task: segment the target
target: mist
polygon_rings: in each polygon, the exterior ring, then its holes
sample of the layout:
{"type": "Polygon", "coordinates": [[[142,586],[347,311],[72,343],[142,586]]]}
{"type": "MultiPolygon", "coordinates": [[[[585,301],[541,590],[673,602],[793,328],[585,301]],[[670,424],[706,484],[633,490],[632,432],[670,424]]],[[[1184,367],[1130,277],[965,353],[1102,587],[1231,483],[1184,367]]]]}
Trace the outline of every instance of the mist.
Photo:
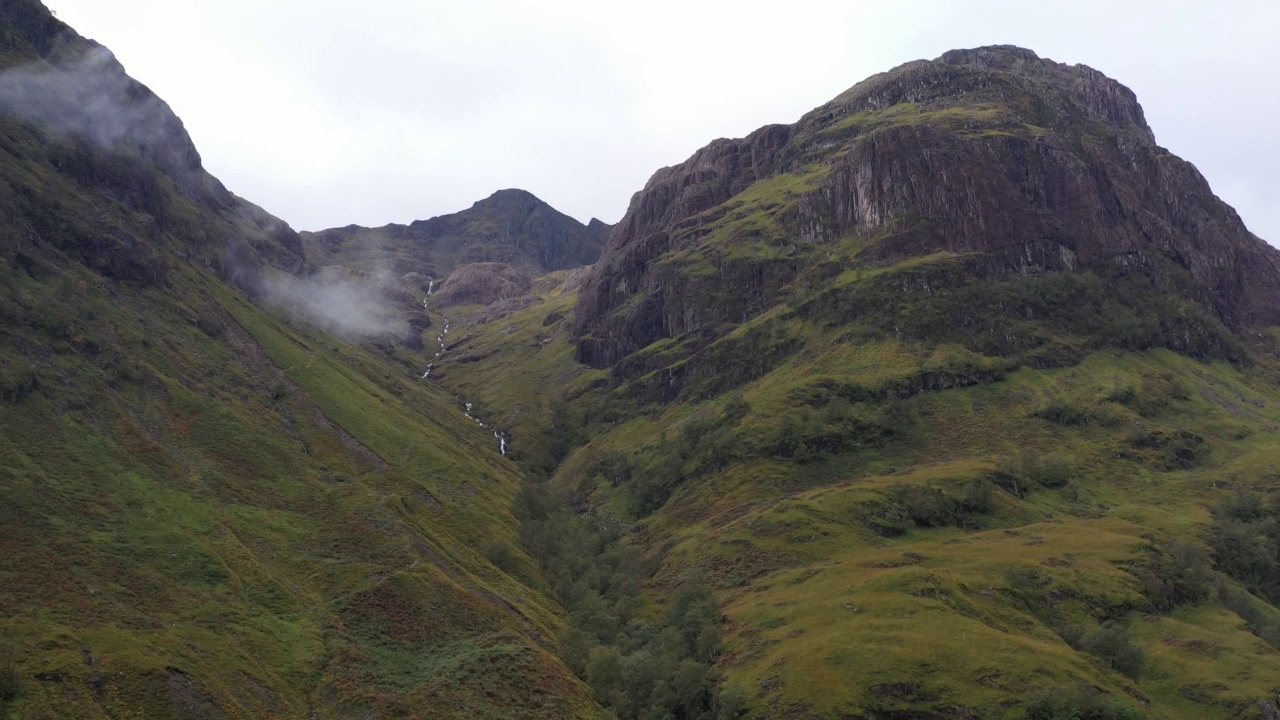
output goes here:
{"type": "Polygon", "coordinates": [[[395,305],[392,277],[381,273],[368,276],[351,275],[339,270],[328,269],[308,277],[297,277],[283,274],[262,277],[260,288],[260,301],[293,313],[306,321],[346,340],[356,340],[372,338],[403,338],[409,333],[410,327],[395,305]]]}
{"type": "MultiPolygon", "coordinates": [[[[136,153],[157,163],[181,188],[198,189],[204,185],[199,155],[180,121],[166,103],[144,86],[131,78],[109,50],[92,42],[68,42],[50,52],[48,57],[0,72],[0,111],[41,127],[48,134],[82,138],[110,152],[136,153]]],[[[265,270],[261,259],[241,237],[224,250],[223,259],[228,278],[266,304],[291,312],[317,326],[348,340],[382,337],[405,338],[410,327],[396,306],[391,276],[381,272],[361,277],[331,270],[300,278],[265,270]]],[[[261,227],[261,218],[245,214],[245,222],[261,227]]]]}
{"type": "Polygon", "coordinates": [[[47,60],[38,60],[0,73],[0,109],[56,133],[80,135],[107,149],[129,148],[145,150],[181,126],[166,103],[127,75],[112,53],[102,46],[68,46],[54,51],[47,60]]]}

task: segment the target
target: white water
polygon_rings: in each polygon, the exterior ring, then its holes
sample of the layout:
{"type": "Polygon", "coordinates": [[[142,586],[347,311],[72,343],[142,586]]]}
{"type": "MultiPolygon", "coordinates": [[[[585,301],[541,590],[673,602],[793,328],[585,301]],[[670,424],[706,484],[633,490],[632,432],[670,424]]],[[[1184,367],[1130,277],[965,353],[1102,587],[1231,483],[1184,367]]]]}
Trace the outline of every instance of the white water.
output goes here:
{"type": "Polygon", "coordinates": [[[435,282],[434,280],[430,280],[429,282],[428,293],[427,292],[428,297],[432,295],[433,293],[434,286],[435,282]]]}
{"type": "MultiPolygon", "coordinates": [[[[472,415],[473,403],[464,401],[464,415],[468,418],[474,420],[479,427],[489,430],[489,426],[480,419],[472,415]]],[[[438,359],[446,350],[444,339],[450,328],[450,323],[446,320],[441,333],[437,338],[440,350],[434,354],[438,359]]],[[[493,430],[493,437],[499,441],[499,449],[502,456],[507,456],[507,441],[504,435],[497,430],[493,430]]],[[[434,361],[429,364],[420,379],[428,379],[435,365],[434,361]]]]}

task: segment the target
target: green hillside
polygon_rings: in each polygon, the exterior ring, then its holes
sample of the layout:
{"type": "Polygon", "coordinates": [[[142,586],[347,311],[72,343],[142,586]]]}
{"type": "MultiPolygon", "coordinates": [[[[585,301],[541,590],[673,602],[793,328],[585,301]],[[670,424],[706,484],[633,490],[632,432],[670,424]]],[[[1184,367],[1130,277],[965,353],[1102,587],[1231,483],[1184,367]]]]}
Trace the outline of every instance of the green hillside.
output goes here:
{"type": "Polygon", "coordinates": [[[169,134],[107,146],[76,132],[57,132],[19,114],[0,118],[0,486],[0,718],[139,718],[596,717],[600,707],[558,658],[555,640],[565,620],[532,562],[518,550],[517,523],[510,510],[521,476],[450,395],[420,380],[422,362],[409,336],[344,342],[286,313],[272,315],[248,299],[278,273],[303,269],[295,234],[278,221],[226,192],[190,156],[175,166],[167,148],[190,146],[180,125],[153,96],[107,60],[81,65],[75,50],[97,52],[35,3],[6,3],[2,17],[9,66],[82,92],[76,72],[96,72],[93,88],[124,87],[117,110],[152,119],[169,134]],[[55,45],[73,60],[43,54],[55,45]]]}
{"type": "Polygon", "coordinates": [[[1251,234],[1190,165],[1157,146],[1132,92],[1098,72],[1006,47],[959,51],[870,78],[795,123],[712,143],[685,163],[658,171],[616,227],[578,225],[525,193],[506,190],[462,213],[401,228],[299,234],[209,177],[179,119],[100,47],[77,36],[34,0],[0,0],[0,583],[0,718],[618,718],[639,720],[1028,718],[1034,720],[1277,718],[1280,660],[1280,253],[1251,234]],[[481,260],[512,267],[471,267],[473,285],[507,278],[520,292],[421,298],[438,274],[481,260]],[[114,135],[86,107],[106,107],[129,121],[114,135]]]}
{"type": "Polygon", "coordinates": [[[564,317],[572,311],[572,295],[551,291],[540,304],[508,318],[470,326],[465,315],[453,325],[467,339],[451,351],[468,362],[443,362],[437,378],[512,430],[513,456],[534,478],[552,469],[541,489],[626,531],[621,543],[661,562],[644,585],[655,613],[671,588],[693,575],[706,576],[728,620],[716,669],[751,701],[752,717],[1027,717],[1036,702],[1084,707],[1096,692],[1144,717],[1261,717],[1258,703],[1274,697],[1280,670],[1280,616],[1257,571],[1275,578],[1274,513],[1229,541],[1222,536],[1232,525],[1224,505],[1275,491],[1280,376],[1272,356],[1260,350],[1240,362],[1193,358],[1168,350],[1099,349],[1065,366],[1043,369],[983,356],[958,345],[849,340],[847,329],[824,330],[779,308],[770,336],[794,337],[778,367],[729,391],[670,403],[651,399],[664,370],[612,388],[607,373],[576,364],[564,317]],[[1254,547],[1268,560],[1243,573],[1235,566],[1233,542],[1254,547]]]}
{"type": "MultiPolygon", "coordinates": [[[[1267,311],[1230,310],[1275,302],[1269,279],[1245,290],[1216,288],[1196,254],[1258,257],[1234,282],[1271,272],[1277,253],[1249,234],[1192,169],[1153,145],[1134,166],[1180,177],[1184,206],[1201,208],[1197,227],[1153,203],[1143,220],[1168,212],[1169,245],[1139,244],[1112,256],[1098,242],[1142,243],[1113,219],[1054,241],[960,232],[910,212],[879,227],[838,227],[843,184],[916,161],[906,138],[922,137],[961,174],[967,159],[1043,151],[1049,194],[1061,177],[1047,157],[1072,148],[1116,183],[1130,182],[1108,154],[1150,131],[1093,124],[1096,140],[1080,139],[1081,120],[1054,115],[1054,74],[1093,71],[1025,68],[1026,51],[997,48],[902,68],[866,82],[791,128],[766,128],[742,141],[717,141],[682,166],[660,171],[634,203],[580,292],[543,282],[539,303],[516,313],[459,312],[453,324],[462,339],[432,377],[507,424],[515,458],[535,482],[517,504],[529,538],[539,540],[531,498],[552,497],[647,561],[646,600],[637,610],[602,597],[618,620],[618,634],[601,633],[598,609],[561,591],[571,614],[564,655],[621,717],[646,717],[634,694],[679,716],[681,708],[643,677],[648,661],[628,623],[661,618],[677,585],[705,581],[726,619],[712,668],[721,675],[720,710],[760,718],[1272,718],[1280,681],[1276,476],[1280,365],[1267,311]],[[938,78],[1000,87],[1001,108],[970,106],[988,95],[950,95],[938,78]],[[940,94],[932,110],[909,103],[861,111],[901,87],[940,94]],[[621,698],[602,668],[615,654],[640,680],[621,698]],[[1041,126],[999,130],[1027,114],[1023,101],[1039,108],[1041,126]],[[750,147],[756,166],[747,171],[735,160],[750,147]]],[[[1028,192],[970,210],[989,227],[1025,212],[1044,228],[1076,209],[1028,192]]],[[[865,203],[895,202],[899,188],[870,188],[865,203]]],[[[564,561],[536,544],[527,547],[551,572],[564,561]]]]}

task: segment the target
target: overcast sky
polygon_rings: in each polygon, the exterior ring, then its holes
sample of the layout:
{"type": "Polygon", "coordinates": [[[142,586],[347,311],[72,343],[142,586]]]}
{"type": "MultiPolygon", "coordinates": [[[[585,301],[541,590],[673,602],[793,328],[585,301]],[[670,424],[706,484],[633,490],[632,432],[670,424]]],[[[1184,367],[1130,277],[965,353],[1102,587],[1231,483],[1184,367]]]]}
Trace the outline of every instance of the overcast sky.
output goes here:
{"type": "Polygon", "coordinates": [[[128,71],[170,103],[191,132],[208,168],[231,189],[302,229],[405,222],[459,210],[501,188],[523,187],[574,217],[615,222],[655,169],[681,161],[715,137],[738,137],[770,122],[790,122],[867,76],[913,59],[936,57],[948,49],[998,43],[1019,44],[1060,62],[1089,64],[1135,89],[1160,143],[1195,164],[1256,233],[1280,245],[1280,81],[1279,12],[1269,0],[1063,2],[796,0],[715,2],[648,0],[644,2],[471,0],[44,0],[63,20],[112,49],[128,71]]]}

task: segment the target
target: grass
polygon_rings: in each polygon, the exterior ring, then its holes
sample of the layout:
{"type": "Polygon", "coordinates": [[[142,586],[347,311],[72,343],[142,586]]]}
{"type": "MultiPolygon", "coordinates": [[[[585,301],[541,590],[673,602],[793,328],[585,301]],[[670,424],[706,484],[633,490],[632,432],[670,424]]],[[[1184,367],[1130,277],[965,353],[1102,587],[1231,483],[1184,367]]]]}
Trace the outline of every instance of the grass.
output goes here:
{"type": "MultiPolygon", "coordinates": [[[[422,355],[397,346],[341,342],[291,317],[268,315],[216,276],[216,249],[235,236],[265,255],[279,250],[263,229],[186,196],[137,157],[96,154],[3,120],[0,171],[0,207],[11,217],[0,244],[0,527],[0,717],[302,717],[602,717],[602,708],[556,654],[566,618],[520,543],[511,503],[524,480],[540,479],[655,561],[635,617],[660,619],[673,589],[692,576],[711,580],[727,630],[715,670],[763,716],[783,712],[821,717],[1025,716],[1031,698],[1061,687],[1090,687],[1153,718],[1237,718],[1277,692],[1280,655],[1221,600],[1239,586],[1219,575],[1207,599],[1159,614],[1144,595],[1140,571],[1172,539],[1198,544],[1216,499],[1238,487],[1272,491],[1280,457],[1280,370],[1197,306],[1186,273],[1151,260],[1164,286],[1105,270],[991,278],[978,275],[981,258],[946,253],[873,261],[875,248],[898,228],[830,239],[797,232],[797,219],[830,170],[800,153],[788,171],[756,183],[686,227],[654,269],[667,292],[666,333],[613,369],[590,369],[574,362],[573,296],[559,272],[538,278],[535,305],[504,315],[473,306],[432,313],[451,322],[451,347],[424,383],[422,355]],[[1081,638],[1120,625],[1146,658],[1142,671],[1117,672],[1081,638]],[[462,397],[512,441],[508,458],[461,411],[462,397]]],[[[847,144],[893,128],[923,125],[973,140],[1046,135],[999,106],[937,107],[906,103],[846,117],[806,141],[827,159],[847,144]]],[[[388,259],[444,265],[491,249],[456,237],[427,248],[394,248],[388,259]]],[[[348,262],[386,233],[370,231],[329,259],[348,262]]]]}
{"type": "MultiPolygon", "coordinates": [[[[934,712],[962,706],[995,717],[1021,718],[1030,698],[1063,686],[1083,682],[1151,717],[1232,717],[1250,702],[1270,695],[1280,656],[1214,600],[1167,615],[1148,614],[1134,573],[1155,539],[1194,538],[1206,527],[1211,499],[1233,485],[1264,487],[1274,471],[1277,387],[1271,370],[1155,349],[1138,352],[1102,348],[1063,366],[1037,370],[957,343],[851,338],[845,326],[825,327],[779,307],[723,335],[743,357],[762,352],[760,329],[781,322],[797,340],[766,372],[737,386],[751,410],[735,435],[743,444],[775,427],[819,387],[897,388],[926,372],[998,370],[992,379],[971,386],[926,390],[903,401],[910,430],[881,447],[798,462],[770,457],[690,472],[658,513],[638,518],[624,487],[595,486],[594,510],[635,524],[630,540],[665,559],[649,586],[656,604],[677,580],[695,568],[713,578],[729,621],[722,670],[726,686],[744,688],[754,707],[802,707],[817,715],[934,712]],[[1072,458],[1071,481],[1063,488],[1033,487],[1020,498],[997,491],[995,507],[972,527],[912,528],[897,537],[880,534],[866,519],[901,485],[933,487],[953,496],[1022,452],[1072,458]],[[1146,670],[1135,682],[1060,637],[1066,623],[1092,629],[1115,618],[1130,623],[1130,635],[1147,656],[1146,670]],[[1171,467],[1160,449],[1135,445],[1133,427],[1159,435],[1195,434],[1213,449],[1189,467],[1171,467]],[[1044,605],[1026,606],[1010,584],[1009,573],[1029,570],[1061,589],[1044,605]],[[1044,413],[1046,407],[1069,408],[1070,414],[1044,413]],[[1227,656],[1247,659],[1221,665],[1227,656]]],[[[656,454],[695,419],[719,413],[724,401],[714,393],[656,406],[643,405],[611,422],[587,421],[586,443],[559,467],[555,481],[565,489],[576,485],[601,453],[656,454]]],[[[514,373],[527,371],[512,354],[468,366],[466,392],[488,392],[497,404],[514,373]]],[[[606,379],[572,362],[572,348],[558,337],[540,350],[539,365],[565,377],[606,379]]],[[[588,418],[628,386],[626,378],[593,390],[582,380],[569,384],[588,418]]],[[[544,310],[536,306],[506,321],[512,336],[539,331],[544,310]]],[[[494,332],[477,324],[468,343],[477,348],[501,345],[494,332]]],[[[678,337],[645,348],[644,355],[659,358],[682,344],[678,337]]],[[[880,273],[848,282],[875,281],[880,273]]]]}
{"type": "Polygon", "coordinates": [[[565,618],[541,586],[530,559],[515,550],[506,573],[485,559],[484,547],[498,539],[519,547],[510,506],[522,476],[448,394],[420,380],[420,358],[407,350],[345,343],[289,318],[271,317],[190,257],[235,232],[266,243],[232,214],[173,195],[160,230],[150,216],[49,168],[45,141],[27,127],[5,122],[3,182],[25,191],[0,197],[6,211],[32,225],[32,234],[7,237],[0,258],[0,393],[0,483],[6,498],[0,509],[0,658],[22,691],[0,701],[0,717],[300,717],[315,710],[339,715],[380,709],[407,717],[597,717],[591,693],[562,666],[550,644],[565,618]],[[85,267],[87,248],[115,254],[117,236],[147,238],[141,246],[167,268],[163,282],[147,283],[85,267]],[[370,629],[370,602],[396,622],[370,629]]]}

